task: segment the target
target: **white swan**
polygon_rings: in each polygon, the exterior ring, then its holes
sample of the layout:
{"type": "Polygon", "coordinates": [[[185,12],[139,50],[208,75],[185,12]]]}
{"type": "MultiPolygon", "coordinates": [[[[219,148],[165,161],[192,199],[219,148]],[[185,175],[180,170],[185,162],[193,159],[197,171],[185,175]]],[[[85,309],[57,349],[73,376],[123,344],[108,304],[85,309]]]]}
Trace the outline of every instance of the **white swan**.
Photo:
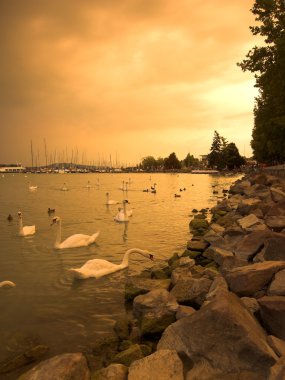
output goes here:
{"type": "Polygon", "coordinates": [[[26,236],[35,234],[36,230],[35,229],[35,225],[27,226],[23,226],[23,220],[21,211],[18,212],[19,222],[19,235],[22,236],[26,236]]]}
{"type": "Polygon", "coordinates": [[[106,275],[110,274],[123,269],[127,268],[129,264],[129,255],[133,253],[138,253],[152,260],[153,260],[153,254],[146,250],[142,250],[137,248],[132,248],[134,249],[130,249],[125,253],[121,264],[115,264],[110,262],[106,260],[98,259],[88,260],[84,265],[79,268],[70,268],[69,271],[73,272],[75,278],[84,279],[92,277],[99,278],[106,275]]]}
{"type": "Polygon", "coordinates": [[[62,186],[61,191],[68,191],[68,189],[66,185],[66,183],[64,183],[63,188],[62,186]]]}
{"type": "Polygon", "coordinates": [[[57,226],[57,233],[55,242],[54,247],[57,249],[75,248],[78,247],[87,246],[95,242],[96,238],[99,236],[100,232],[98,231],[92,235],[78,234],[71,235],[71,236],[66,239],[62,242],[61,241],[61,221],[60,217],[57,216],[52,219],[52,221],[51,225],[56,224],[57,226]]]}
{"type": "Polygon", "coordinates": [[[125,191],[125,181],[122,181],[122,187],[119,188],[120,190],[125,191]]]}
{"type": "Polygon", "coordinates": [[[106,201],[106,205],[114,205],[120,203],[118,201],[112,200],[109,199],[109,194],[107,191],[106,196],[107,200],[106,201]]]}
{"type": "Polygon", "coordinates": [[[15,287],[16,285],[15,283],[11,281],[6,280],[1,282],[0,283],[0,288],[3,287],[8,287],[6,288],[11,287],[15,287]]]}
{"type": "Polygon", "coordinates": [[[37,185],[31,185],[30,181],[28,184],[29,186],[29,190],[31,191],[35,191],[39,188],[38,187],[37,185]]]}
{"type": "Polygon", "coordinates": [[[114,218],[115,221],[120,222],[127,222],[129,221],[129,217],[132,216],[133,212],[133,210],[127,210],[126,208],[126,204],[129,203],[128,200],[124,200],[123,203],[123,208],[120,208],[118,209],[119,211],[115,217],[114,218]]]}

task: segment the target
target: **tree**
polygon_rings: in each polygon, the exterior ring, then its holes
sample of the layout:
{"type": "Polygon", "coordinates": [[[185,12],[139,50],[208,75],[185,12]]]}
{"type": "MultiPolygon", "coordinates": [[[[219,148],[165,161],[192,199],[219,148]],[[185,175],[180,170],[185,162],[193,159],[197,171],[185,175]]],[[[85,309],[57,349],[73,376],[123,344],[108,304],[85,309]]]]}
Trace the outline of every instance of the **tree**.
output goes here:
{"type": "Polygon", "coordinates": [[[147,156],[142,159],[141,165],[144,170],[153,170],[157,167],[157,163],[154,157],[152,156],[147,156]]]}
{"type": "Polygon", "coordinates": [[[215,129],[214,134],[213,141],[211,147],[210,152],[208,156],[208,162],[210,167],[215,167],[219,169],[223,168],[224,164],[223,165],[222,152],[223,150],[226,146],[227,142],[225,138],[219,135],[219,134],[215,129]]]}
{"type": "Polygon", "coordinates": [[[199,159],[196,159],[192,154],[191,156],[189,152],[182,162],[184,166],[188,168],[196,164],[197,164],[198,160],[199,159]]]}
{"type": "Polygon", "coordinates": [[[256,82],[256,86],[259,90],[254,109],[254,125],[251,144],[254,153],[254,157],[259,161],[271,163],[285,161],[285,110],[284,106],[285,102],[285,4],[284,0],[256,0],[251,11],[256,16],[257,26],[250,27],[253,34],[264,37],[265,46],[255,47],[249,51],[245,59],[239,64],[243,71],[249,71],[255,73],[256,82]]]}
{"type": "Polygon", "coordinates": [[[245,164],[245,160],[240,154],[238,150],[238,149],[234,143],[230,143],[228,144],[227,144],[223,151],[223,157],[225,166],[230,170],[237,168],[245,164]]]}
{"type": "Polygon", "coordinates": [[[167,169],[179,169],[181,168],[181,164],[177,157],[175,153],[173,151],[164,161],[164,168],[167,169]]]}

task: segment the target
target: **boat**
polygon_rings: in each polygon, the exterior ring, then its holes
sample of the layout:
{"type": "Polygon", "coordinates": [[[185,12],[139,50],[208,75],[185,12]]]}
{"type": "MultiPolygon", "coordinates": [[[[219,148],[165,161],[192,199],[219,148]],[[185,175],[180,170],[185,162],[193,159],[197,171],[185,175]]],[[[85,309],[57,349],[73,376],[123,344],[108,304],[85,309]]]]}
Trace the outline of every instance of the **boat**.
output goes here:
{"type": "Polygon", "coordinates": [[[191,173],[194,174],[219,174],[221,173],[217,170],[209,169],[199,169],[195,170],[192,170],[191,173]]]}

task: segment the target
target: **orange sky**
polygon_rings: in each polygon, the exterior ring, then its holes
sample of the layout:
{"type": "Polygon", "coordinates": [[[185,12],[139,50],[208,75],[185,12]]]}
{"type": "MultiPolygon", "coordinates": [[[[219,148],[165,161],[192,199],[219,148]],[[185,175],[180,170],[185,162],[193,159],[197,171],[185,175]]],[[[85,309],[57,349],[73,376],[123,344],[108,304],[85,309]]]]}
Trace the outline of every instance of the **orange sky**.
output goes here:
{"type": "Polygon", "coordinates": [[[40,162],[44,163],[44,137],[50,154],[67,152],[69,157],[77,147],[81,161],[83,153],[85,161],[109,160],[110,154],[122,164],[138,163],[142,157],[149,155],[167,157],[173,150],[181,160],[189,152],[197,156],[208,153],[215,129],[229,140],[235,142],[242,154],[251,155],[250,143],[253,120],[252,111],[256,94],[253,75],[243,72],[236,65],[255,44],[248,26],[253,24],[253,15],[249,12],[254,0],[60,0],[39,1],[35,0],[10,0],[0,2],[0,35],[1,45],[0,68],[0,104],[1,136],[0,163],[21,161],[24,165],[31,165],[29,140],[33,141],[35,156],[39,150],[40,162]]]}

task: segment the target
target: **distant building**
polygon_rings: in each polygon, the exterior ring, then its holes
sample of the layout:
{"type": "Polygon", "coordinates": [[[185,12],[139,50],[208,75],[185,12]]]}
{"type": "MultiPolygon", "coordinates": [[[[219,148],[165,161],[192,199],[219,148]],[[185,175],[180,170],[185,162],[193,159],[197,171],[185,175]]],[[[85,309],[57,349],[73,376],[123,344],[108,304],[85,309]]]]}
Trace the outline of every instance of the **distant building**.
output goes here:
{"type": "Polygon", "coordinates": [[[26,169],[24,166],[23,168],[21,164],[16,164],[18,165],[0,165],[0,173],[20,173],[25,171],[26,169]]]}

